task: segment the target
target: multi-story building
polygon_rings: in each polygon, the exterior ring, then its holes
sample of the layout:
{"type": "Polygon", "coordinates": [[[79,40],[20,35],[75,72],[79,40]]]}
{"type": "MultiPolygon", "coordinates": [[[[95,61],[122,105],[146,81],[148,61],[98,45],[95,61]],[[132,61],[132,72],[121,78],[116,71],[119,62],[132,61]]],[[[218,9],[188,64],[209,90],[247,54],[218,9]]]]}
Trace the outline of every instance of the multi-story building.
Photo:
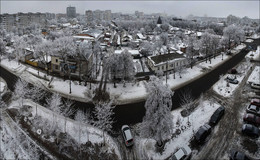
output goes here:
{"type": "Polygon", "coordinates": [[[87,22],[89,22],[93,21],[93,17],[94,19],[93,14],[92,10],[87,10],[85,13],[87,22]]]}
{"type": "Polygon", "coordinates": [[[0,21],[0,25],[4,27],[3,28],[9,31],[14,27],[24,27],[28,26],[33,23],[37,23],[43,25],[47,24],[46,23],[46,14],[44,13],[38,13],[40,12],[34,13],[30,13],[32,12],[26,13],[22,13],[20,12],[16,14],[4,14],[0,15],[1,19],[0,21]]]}
{"type": "Polygon", "coordinates": [[[138,18],[143,18],[144,14],[143,12],[135,11],[135,16],[138,18]]]}
{"type": "Polygon", "coordinates": [[[76,18],[76,8],[74,7],[69,6],[69,8],[68,6],[66,11],[68,11],[66,13],[68,18],[76,18]]]}
{"type": "Polygon", "coordinates": [[[99,10],[95,10],[94,12],[93,10],[93,16],[95,20],[103,20],[103,11],[99,10]]]}
{"type": "Polygon", "coordinates": [[[104,12],[103,19],[107,21],[113,20],[112,19],[112,15],[111,10],[105,10],[104,12]]]}
{"type": "Polygon", "coordinates": [[[2,25],[4,29],[8,31],[10,31],[14,25],[15,27],[17,23],[17,18],[15,14],[3,14],[1,15],[0,16],[0,21],[1,27],[2,25]]]}

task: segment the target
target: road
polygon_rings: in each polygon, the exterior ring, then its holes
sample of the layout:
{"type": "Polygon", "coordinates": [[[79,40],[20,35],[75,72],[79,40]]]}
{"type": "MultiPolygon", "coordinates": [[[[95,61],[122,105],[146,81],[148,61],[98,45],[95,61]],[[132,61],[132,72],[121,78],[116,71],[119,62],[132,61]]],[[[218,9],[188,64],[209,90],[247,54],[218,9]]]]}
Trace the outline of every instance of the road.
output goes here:
{"type": "Polygon", "coordinates": [[[248,102],[248,98],[246,94],[242,94],[248,78],[252,71],[249,71],[240,85],[236,90],[234,94],[231,98],[223,97],[215,93],[211,89],[207,94],[214,97],[226,108],[224,116],[218,124],[214,129],[205,145],[197,148],[199,151],[199,153],[191,158],[196,160],[207,159],[227,159],[231,149],[238,149],[243,150],[241,146],[243,142],[248,143],[243,145],[249,145],[254,146],[257,151],[257,145],[252,141],[248,139],[251,139],[242,135],[241,136],[242,120],[241,112],[245,111],[246,106],[245,102],[248,102]]]}

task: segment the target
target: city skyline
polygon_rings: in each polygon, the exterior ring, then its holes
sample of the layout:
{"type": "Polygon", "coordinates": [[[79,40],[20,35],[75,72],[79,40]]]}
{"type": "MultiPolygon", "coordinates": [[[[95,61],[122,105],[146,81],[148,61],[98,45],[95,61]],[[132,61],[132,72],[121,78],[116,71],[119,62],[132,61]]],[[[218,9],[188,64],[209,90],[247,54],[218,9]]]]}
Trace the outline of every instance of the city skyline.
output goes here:
{"type": "Polygon", "coordinates": [[[177,17],[185,18],[189,15],[199,16],[218,17],[226,17],[231,14],[237,16],[241,18],[245,16],[255,19],[259,19],[259,1],[216,1],[212,2],[206,1],[165,1],[161,2],[157,1],[100,1],[38,1],[1,1],[1,14],[5,13],[9,13],[11,14],[21,12],[39,12],[62,13],[66,13],[66,8],[69,6],[76,7],[76,12],[80,14],[85,14],[85,10],[110,10],[114,13],[117,12],[134,14],[135,11],[140,11],[146,14],[157,13],[165,13],[168,15],[173,15],[177,17]],[[19,8],[15,7],[19,5],[19,8]]]}

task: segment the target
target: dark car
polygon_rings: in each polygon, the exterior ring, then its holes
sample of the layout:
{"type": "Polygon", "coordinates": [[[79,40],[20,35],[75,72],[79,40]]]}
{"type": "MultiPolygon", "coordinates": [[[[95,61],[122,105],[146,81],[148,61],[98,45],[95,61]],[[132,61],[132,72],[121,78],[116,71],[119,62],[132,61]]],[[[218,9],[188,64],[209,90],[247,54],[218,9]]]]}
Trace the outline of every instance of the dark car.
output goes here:
{"type": "Polygon", "coordinates": [[[252,113],[256,115],[260,116],[260,107],[257,106],[252,104],[249,104],[246,111],[249,113],[252,113]]]}
{"type": "Polygon", "coordinates": [[[242,152],[236,150],[232,150],[230,156],[230,160],[250,160],[250,158],[242,152]]]}
{"type": "Polygon", "coordinates": [[[255,124],[253,125],[259,126],[260,124],[260,117],[251,113],[246,113],[243,118],[244,121],[248,123],[255,124]]]}
{"type": "Polygon", "coordinates": [[[242,128],[242,133],[252,137],[259,137],[259,129],[255,126],[251,124],[244,124],[242,128]]]}
{"type": "Polygon", "coordinates": [[[211,126],[207,124],[206,124],[202,126],[201,126],[197,132],[196,131],[195,137],[196,141],[200,142],[198,143],[203,143],[208,135],[210,134],[211,130],[211,126]]]}
{"type": "Polygon", "coordinates": [[[228,72],[231,74],[237,74],[238,73],[236,69],[234,68],[233,68],[228,72]]]}
{"type": "Polygon", "coordinates": [[[223,106],[220,106],[213,114],[210,119],[209,124],[214,125],[216,125],[223,115],[224,115],[225,109],[223,106]]]}
{"type": "Polygon", "coordinates": [[[259,108],[260,106],[260,99],[256,98],[255,98],[251,100],[251,104],[254,105],[258,106],[259,108]]]}
{"type": "Polygon", "coordinates": [[[227,76],[226,79],[227,82],[234,84],[238,84],[239,82],[236,78],[236,77],[231,76],[227,76]]]}

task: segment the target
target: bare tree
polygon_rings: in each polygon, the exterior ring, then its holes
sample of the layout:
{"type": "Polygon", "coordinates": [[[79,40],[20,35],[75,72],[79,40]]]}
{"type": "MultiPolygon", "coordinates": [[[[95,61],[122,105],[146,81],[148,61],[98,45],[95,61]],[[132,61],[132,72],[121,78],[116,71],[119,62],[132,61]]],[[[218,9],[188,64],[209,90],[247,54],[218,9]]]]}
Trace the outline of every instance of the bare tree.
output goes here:
{"type": "Polygon", "coordinates": [[[157,78],[153,77],[151,81],[148,83],[147,87],[149,94],[145,104],[146,113],[143,119],[143,121],[141,127],[141,136],[147,138],[152,138],[156,140],[158,146],[162,146],[164,140],[165,140],[172,134],[173,128],[173,124],[171,112],[172,103],[172,99],[173,93],[168,87],[163,85],[161,81],[157,78]]]}

